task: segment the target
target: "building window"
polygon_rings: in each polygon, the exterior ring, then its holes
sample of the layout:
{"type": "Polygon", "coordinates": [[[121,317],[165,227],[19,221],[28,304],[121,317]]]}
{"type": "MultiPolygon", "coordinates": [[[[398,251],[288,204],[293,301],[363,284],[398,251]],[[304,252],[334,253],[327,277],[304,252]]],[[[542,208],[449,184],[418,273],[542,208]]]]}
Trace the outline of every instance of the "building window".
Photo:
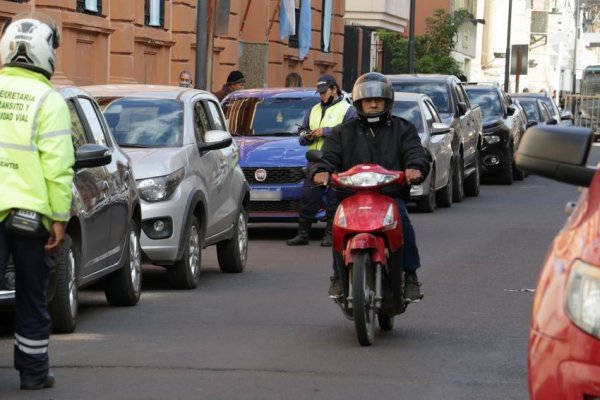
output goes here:
{"type": "Polygon", "coordinates": [[[23,3],[23,0],[10,0],[8,1],[19,3],[23,3]]]}
{"type": "Polygon", "coordinates": [[[146,0],[145,9],[145,25],[153,27],[164,27],[164,0],[146,0]]]}
{"type": "Polygon", "coordinates": [[[299,37],[298,33],[299,27],[300,14],[300,10],[299,8],[295,8],[295,22],[296,30],[295,34],[291,35],[288,36],[288,47],[291,48],[299,48],[299,37]]]}
{"type": "Polygon", "coordinates": [[[93,15],[101,15],[102,9],[102,0],[77,0],[77,4],[76,8],[77,12],[82,13],[93,15]]]}
{"type": "Polygon", "coordinates": [[[322,0],[322,14],[321,33],[322,31],[321,40],[321,51],[329,53],[330,51],[331,32],[332,18],[332,0],[322,0]]]}

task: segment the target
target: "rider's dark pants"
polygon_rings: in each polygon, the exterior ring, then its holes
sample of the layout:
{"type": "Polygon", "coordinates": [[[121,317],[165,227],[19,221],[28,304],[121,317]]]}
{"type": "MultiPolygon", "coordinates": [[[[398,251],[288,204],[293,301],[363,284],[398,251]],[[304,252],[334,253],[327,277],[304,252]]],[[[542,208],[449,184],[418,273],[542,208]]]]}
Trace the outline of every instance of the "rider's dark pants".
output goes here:
{"type": "Polygon", "coordinates": [[[329,220],[334,218],[338,203],[337,196],[334,190],[321,185],[315,185],[311,177],[306,177],[302,190],[302,196],[300,202],[299,216],[304,219],[311,221],[314,219],[318,212],[323,201],[323,195],[326,194],[326,216],[329,220]]]}
{"type": "Polygon", "coordinates": [[[15,325],[14,366],[20,373],[21,383],[37,383],[45,379],[49,370],[48,341],[51,330],[51,319],[48,312],[47,301],[47,288],[49,273],[48,256],[44,249],[48,237],[30,238],[6,231],[5,220],[0,223],[0,287],[2,286],[9,255],[12,254],[15,267],[16,281],[15,304],[15,325]]]}
{"type": "MultiPolygon", "coordinates": [[[[413,272],[420,267],[420,257],[418,248],[416,242],[416,237],[415,232],[407,211],[404,201],[400,199],[394,199],[397,205],[402,223],[404,240],[403,253],[403,270],[406,272],[413,272]]],[[[335,260],[334,258],[333,270],[335,273],[335,260]]]]}

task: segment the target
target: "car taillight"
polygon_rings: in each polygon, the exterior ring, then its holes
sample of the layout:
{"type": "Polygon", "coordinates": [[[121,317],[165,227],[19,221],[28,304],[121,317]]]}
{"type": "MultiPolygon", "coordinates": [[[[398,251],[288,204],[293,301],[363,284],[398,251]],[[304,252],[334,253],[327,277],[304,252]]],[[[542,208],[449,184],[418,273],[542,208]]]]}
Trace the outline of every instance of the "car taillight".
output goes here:
{"type": "Polygon", "coordinates": [[[600,267],[596,266],[577,260],[573,265],[567,285],[567,290],[566,307],[568,316],[573,323],[588,334],[600,339],[600,267]]]}

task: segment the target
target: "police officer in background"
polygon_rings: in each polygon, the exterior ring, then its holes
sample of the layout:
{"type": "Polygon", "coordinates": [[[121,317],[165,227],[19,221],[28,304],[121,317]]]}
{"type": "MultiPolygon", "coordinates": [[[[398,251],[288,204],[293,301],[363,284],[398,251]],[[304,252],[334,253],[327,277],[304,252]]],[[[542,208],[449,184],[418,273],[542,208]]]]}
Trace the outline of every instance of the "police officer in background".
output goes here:
{"type": "MultiPolygon", "coordinates": [[[[340,89],[334,77],[330,75],[322,75],[317,82],[317,91],[320,95],[320,102],[313,107],[306,115],[302,125],[299,129],[300,135],[299,141],[301,146],[308,146],[308,150],[320,150],[326,138],[330,133],[333,127],[343,122],[356,118],[356,111],[343,97],[340,89]]],[[[311,178],[307,177],[304,182],[300,203],[298,235],[287,241],[287,246],[308,245],[310,229],[322,202],[323,194],[327,192],[326,211],[327,225],[320,246],[328,247],[332,245],[332,225],[338,203],[336,193],[332,190],[328,190],[323,186],[318,186],[313,183],[311,178]]]]}
{"type": "Polygon", "coordinates": [[[15,266],[16,282],[15,305],[14,365],[20,374],[20,388],[26,390],[42,389],[54,386],[54,376],[49,369],[48,345],[51,328],[51,320],[48,311],[46,291],[50,266],[48,254],[57,250],[65,239],[65,222],[69,217],[73,175],[74,151],[72,142],[70,112],[62,96],[54,90],[50,80],[55,70],[57,49],[61,40],[57,26],[49,16],[39,13],[18,14],[4,31],[0,40],[0,62],[4,65],[0,72],[0,175],[2,179],[2,194],[0,198],[0,287],[2,286],[8,258],[12,255],[15,266]]]}

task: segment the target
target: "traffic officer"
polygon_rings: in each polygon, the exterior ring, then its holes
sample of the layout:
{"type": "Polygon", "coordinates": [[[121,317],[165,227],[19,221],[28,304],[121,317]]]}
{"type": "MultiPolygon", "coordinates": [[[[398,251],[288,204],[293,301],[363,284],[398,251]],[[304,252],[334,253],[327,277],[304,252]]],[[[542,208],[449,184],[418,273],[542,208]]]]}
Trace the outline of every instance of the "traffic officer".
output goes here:
{"type": "MultiPolygon", "coordinates": [[[[349,102],[345,100],[339,87],[334,77],[330,75],[322,75],[317,82],[317,91],[320,95],[320,101],[306,115],[302,124],[299,128],[299,141],[301,146],[308,146],[308,150],[320,150],[333,127],[343,122],[356,118],[356,111],[349,102]]],[[[327,223],[324,235],[321,242],[321,246],[327,247],[332,245],[331,238],[333,220],[338,204],[336,195],[333,190],[328,190],[323,186],[318,186],[313,183],[311,178],[307,177],[304,182],[300,203],[298,235],[287,241],[287,245],[293,246],[300,245],[307,245],[311,227],[321,205],[324,192],[327,196],[326,213],[327,223]]]]}
{"type": "Polygon", "coordinates": [[[55,70],[56,54],[60,41],[59,29],[48,15],[35,12],[16,15],[0,37],[0,63],[4,64],[0,72],[0,175],[2,179],[2,195],[0,199],[0,283],[1,287],[9,255],[13,256],[16,278],[15,308],[14,365],[20,374],[20,388],[28,391],[54,386],[54,376],[49,369],[48,345],[51,328],[51,320],[48,311],[46,292],[50,267],[49,254],[57,250],[65,239],[65,222],[69,217],[73,175],[74,151],[71,135],[70,112],[64,99],[53,87],[50,80],[55,70]]]}

